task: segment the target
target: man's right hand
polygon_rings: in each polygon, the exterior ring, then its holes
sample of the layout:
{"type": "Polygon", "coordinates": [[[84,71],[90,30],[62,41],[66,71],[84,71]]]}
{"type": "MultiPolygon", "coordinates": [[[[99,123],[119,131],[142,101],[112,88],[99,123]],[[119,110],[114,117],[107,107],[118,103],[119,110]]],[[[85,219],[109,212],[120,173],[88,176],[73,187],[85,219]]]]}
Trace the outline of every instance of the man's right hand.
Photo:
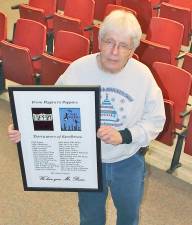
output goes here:
{"type": "Polygon", "coordinates": [[[21,135],[19,131],[14,129],[13,124],[10,124],[8,127],[8,136],[11,142],[16,143],[20,142],[21,138],[21,135]]]}

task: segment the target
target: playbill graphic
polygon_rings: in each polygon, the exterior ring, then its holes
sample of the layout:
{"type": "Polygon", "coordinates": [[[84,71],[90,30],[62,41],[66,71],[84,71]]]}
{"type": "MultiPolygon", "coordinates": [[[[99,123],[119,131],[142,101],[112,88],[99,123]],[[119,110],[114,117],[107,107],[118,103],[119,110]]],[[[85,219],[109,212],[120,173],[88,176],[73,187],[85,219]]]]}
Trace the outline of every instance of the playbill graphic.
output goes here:
{"type": "Polygon", "coordinates": [[[14,125],[21,133],[21,141],[18,145],[18,151],[24,187],[25,190],[46,191],[99,191],[102,189],[101,178],[101,164],[100,141],[95,135],[99,126],[99,98],[100,88],[97,86],[85,87],[81,86],[71,87],[60,87],[50,86],[46,87],[36,86],[24,86],[20,87],[16,87],[9,87],[9,93],[14,125]]]}
{"type": "Polygon", "coordinates": [[[60,108],[59,110],[60,114],[60,118],[61,128],[62,131],[81,131],[81,121],[80,112],[80,108],[60,108]]]}
{"type": "Polygon", "coordinates": [[[32,116],[33,120],[34,128],[35,131],[40,130],[53,130],[53,122],[52,109],[50,108],[33,108],[31,109],[32,111],[32,116]]]}

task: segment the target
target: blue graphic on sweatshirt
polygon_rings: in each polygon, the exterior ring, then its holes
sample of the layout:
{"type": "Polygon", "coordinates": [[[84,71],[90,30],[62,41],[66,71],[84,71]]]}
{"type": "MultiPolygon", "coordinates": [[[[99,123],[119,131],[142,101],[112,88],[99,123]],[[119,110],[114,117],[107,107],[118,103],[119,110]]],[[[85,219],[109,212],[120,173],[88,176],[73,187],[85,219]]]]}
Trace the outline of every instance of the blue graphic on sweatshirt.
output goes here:
{"type": "Polygon", "coordinates": [[[101,111],[100,109],[101,117],[101,125],[117,127],[121,127],[127,119],[127,107],[133,100],[132,96],[129,95],[123,91],[116,88],[107,87],[103,87],[102,89],[101,87],[101,111]]]}
{"type": "Polygon", "coordinates": [[[106,125],[107,124],[111,122],[113,123],[115,122],[119,122],[118,114],[117,113],[108,97],[108,94],[106,94],[106,97],[102,103],[101,108],[101,123],[104,124],[105,124],[106,121],[106,125]]]}

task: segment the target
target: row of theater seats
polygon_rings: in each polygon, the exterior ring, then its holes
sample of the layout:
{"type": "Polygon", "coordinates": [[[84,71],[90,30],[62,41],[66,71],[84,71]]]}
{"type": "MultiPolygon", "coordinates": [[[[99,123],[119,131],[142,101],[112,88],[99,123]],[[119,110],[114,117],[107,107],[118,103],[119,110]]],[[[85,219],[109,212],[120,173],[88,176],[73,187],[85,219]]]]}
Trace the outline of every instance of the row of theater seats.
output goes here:
{"type": "Polygon", "coordinates": [[[144,33],[148,32],[147,31],[152,17],[160,15],[162,17],[170,18],[183,24],[185,28],[184,33],[183,44],[188,46],[190,38],[189,36],[191,27],[191,18],[192,2],[189,0],[128,0],[103,0],[96,0],[95,3],[95,18],[102,20],[105,14],[104,10],[107,4],[109,3],[116,4],[129,8],[133,10],[137,13],[137,17],[141,25],[143,32],[144,33]]]}
{"type": "Polygon", "coordinates": [[[24,19],[18,19],[16,23],[15,28],[13,39],[11,43],[5,40],[0,42],[1,59],[2,59],[4,75],[6,79],[22,84],[27,84],[25,85],[34,84],[40,77],[40,84],[46,85],[50,84],[54,84],[58,78],[66,69],[70,63],[78,58],[83,56],[89,54],[90,41],[85,37],[75,33],[66,31],[61,31],[57,32],[54,43],[54,51],[52,55],[45,53],[46,49],[46,27],[43,25],[35,21],[24,19]]]}
{"type": "MultiPolygon", "coordinates": [[[[141,25],[143,33],[147,33],[152,17],[159,15],[166,18],[172,19],[184,25],[184,33],[182,41],[182,45],[183,44],[188,46],[190,38],[191,22],[192,15],[191,17],[192,4],[186,2],[190,0],[182,0],[182,6],[185,6],[184,3],[186,4],[186,7],[181,7],[179,5],[180,0],[131,0],[75,0],[72,1],[68,0],[49,0],[45,1],[33,0],[29,0],[29,4],[20,4],[11,8],[18,8],[20,13],[20,17],[23,18],[35,20],[43,24],[47,27],[48,34],[52,34],[52,37],[59,30],[67,30],[75,32],[90,38],[90,32],[88,32],[90,25],[93,25],[94,19],[98,19],[102,20],[106,15],[106,8],[108,4],[113,4],[115,5],[131,11],[136,15],[141,25]],[[59,8],[60,12],[64,12],[64,14],[57,13],[59,8]],[[161,3],[160,6],[157,4],[161,3]]],[[[49,41],[51,46],[52,39],[51,37],[49,41]]]]}
{"type": "MultiPolygon", "coordinates": [[[[22,84],[32,84],[36,83],[45,84],[54,84],[57,79],[65,70],[72,61],[84,55],[98,51],[98,35],[99,25],[93,25],[93,19],[96,18],[97,13],[96,9],[100,1],[86,0],[63,1],[58,9],[62,11],[64,10],[64,14],[55,13],[55,7],[52,12],[48,10],[49,1],[47,0],[45,9],[44,1],[30,0],[28,5],[21,4],[15,8],[19,8],[20,14],[24,19],[19,19],[16,24],[12,43],[5,41],[6,35],[2,38],[0,52],[0,56],[3,62],[4,77],[22,84]],[[55,38],[52,55],[45,53],[46,47],[46,40],[50,44],[51,37],[55,38]]],[[[189,53],[185,54],[183,66],[184,70],[177,67],[177,56],[185,39],[184,35],[186,28],[185,22],[178,23],[179,16],[176,16],[175,21],[165,18],[157,17],[157,11],[153,11],[153,7],[161,1],[156,0],[148,1],[140,0],[135,9],[133,1],[109,1],[116,4],[107,4],[102,14],[102,18],[115,9],[122,9],[130,11],[137,16],[146,35],[146,38],[141,40],[141,45],[136,51],[135,58],[148,65],[152,71],[158,84],[162,89],[165,100],[165,104],[167,119],[163,132],[159,135],[158,140],[168,145],[173,145],[173,141],[176,133],[176,129],[180,130],[178,134],[178,141],[183,141],[183,137],[191,139],[183,127],[183,119],[179,116],[189,115],[190,111],[185,113],[187,102],[191,91],[192,55],[189,53]],[[149,23],[145,26],[145,11],[143,7],[146,2],[150,2],[151,15],[156,15],[156,17],[150,17],[149,23]]],[[[168,3],[161,3],[159,14],[163,13],[163,8],[168,3]]],[[[178,159],[174,161],[170,171],[178,165],[178,159]]],[[[178,153],[181,149],[181,145],[174,150],[178,153]]],[[[192,156],[192,149],[185,151],[192,156]]],[[[53,4],[55,6],[56,1],[50,0],[53,4]]],[[[110,3],[107,1],[101,1],[104,3],[110,3]]],[[[191,28],[191,18],[189,23],[191,28]]]]}

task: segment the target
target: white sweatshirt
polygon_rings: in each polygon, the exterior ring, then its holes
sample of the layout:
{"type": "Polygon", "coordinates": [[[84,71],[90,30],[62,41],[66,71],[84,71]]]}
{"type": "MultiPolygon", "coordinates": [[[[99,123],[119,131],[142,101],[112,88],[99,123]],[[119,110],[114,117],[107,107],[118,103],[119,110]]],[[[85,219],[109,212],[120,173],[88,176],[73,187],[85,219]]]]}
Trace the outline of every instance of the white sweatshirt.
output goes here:
{"type": "Polygon", "coordinates": [[[115,146],[101,142],[101,147],[102,161],[108,163],[116,162],[128,158],[137,152],[140,147],[148,146],[151,140],[155,139],[159,133],[163,128],[165,120],[165,114],[162,94],[160,89],[157,85],[149,69],[143,64],[135,59],[131,58],[126,65],[120,72],[113,74],[102,71],[98,66],[96,58],[97,52],[96,54],[88,55],[73,62],[59,79],[56,83],[56,85],[101,85],[101,125],[107,125],[112,126],[119,130],[127,128],[129,129],[132,135],[132,143],[128,144],[122,144],[115,146]]]}

